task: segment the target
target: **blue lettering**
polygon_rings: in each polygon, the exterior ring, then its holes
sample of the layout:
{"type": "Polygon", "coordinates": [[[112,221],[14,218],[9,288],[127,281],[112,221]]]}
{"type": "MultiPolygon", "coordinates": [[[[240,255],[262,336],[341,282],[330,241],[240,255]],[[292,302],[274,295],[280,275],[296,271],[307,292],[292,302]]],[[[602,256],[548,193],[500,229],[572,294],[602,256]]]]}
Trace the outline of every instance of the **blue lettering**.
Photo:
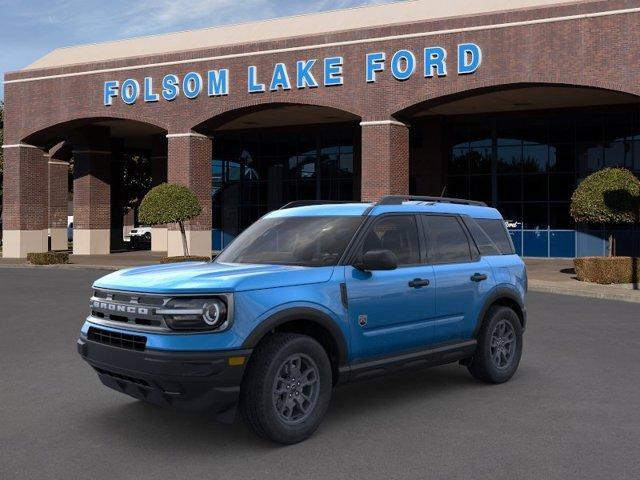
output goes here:
{"type": "Polygon", "coordinates": [[[265,91],[265,85],[261,83],[257,83],[257,66],[248,66],[248,93],[257,93],[265,91]]]}
{"type": "Polygon", "coordinates": [[[274,70],[270,86],[270,91],[277,91],[279,87],[285,90],[290,90],[291,88],[290,82],[287,71],[285,63],[277,63],[274,68],[274,70]]]}
{"type": "Polygon", "coordinates": [[[438,77],[447,75],[446,62],[447,54],[445,49],[441,47],[430,47],[424,49],[424,76],[428,78],[433,77],[433,70],[435,69],[436,74],[438,77]]]}
{"type": "Polygon", "coordinates": [[[374,53],[366,54],[366,81],[370,83],[376,81],[376,72],[380,72],[384,71],[385,67],[384,63],[386,59],[386,54],[383,52],[378,52],[374,53]]]}
{"type": "Polygon", "coordinates": [[[150,77],[145,77],[144,82],[144,102],[157,102],[159,99],[159,93],[153,93],[153,79],[150,77]]]}
{"type": "Polygon", "coordinates": [[[229,91],[229,84],[228,80],[229,76],[229,69],[223,69],[219,70],[211,70],[207,72],[208,80],[208,96],[219,96],[228,95],[229,91]]]}
{"type": "Polygon", "coordinates": [[[324,59],[324,85],[326,86],[343,85],[343,79],[342,75],[343,69],[343,57],[329,57],[324,59]]]}
{"type": "Polygon", "coordinates": [[[194,99],[199,96],[202,90],[202,78],[200,74],[196,72],[189,72],[184,76],[182,88],[185,96],[190,99],[194,99]]]}
{"type": "Polygon", "coordinates": [[[105,106],[111,106],[113,102],[112,98],[115,98],[118,94],[118,90],[119,82],[115,80],[111,80],[113,81],[108,81],[104,82],[103,99],[105,106]]]}
{"type": "Polygon", "coordinates": [[[162,96],[165,100],[170,101],[174,100],[178,96],[179,92],[178,82],[179,82],[177,75],[173,74],[168,74],[163,78],[162,83],[163,90],[162,91],[162,96]]]}
{"type": "Polygon", "coordinates": [[[139,95],[140,89],[139,83],[134,79],[128,79],[123,81],[121,89],[121,97],[124,102],[129,105],[134,104],[137,99],[139,95]]]}
{"type": "Polygon", "coordinates": [[[411,77],[415,70],[416,66],[416,62],[414,54],[407,50],[398,50],[393,56],[391,60],[391,71],[393,76],[397,79],[403,81],[411,77]]]}
{"type": "Polygon", "coordinates": [[[319,86],[311,70],[315,64],[317,60],[313,59],[311,60],[301,61],[297,61],[296,66],[296,71],[297,75],[296,84],[298,89],[306,88],[304,87],[315,88],[319,86]]]}
{"type": "Polygon", "coordinates": [[[482,60],[482,53],[480,47],[473,43],[458,44],[458,74],[469,74],[475,72],[481,64],[482,60]]]}

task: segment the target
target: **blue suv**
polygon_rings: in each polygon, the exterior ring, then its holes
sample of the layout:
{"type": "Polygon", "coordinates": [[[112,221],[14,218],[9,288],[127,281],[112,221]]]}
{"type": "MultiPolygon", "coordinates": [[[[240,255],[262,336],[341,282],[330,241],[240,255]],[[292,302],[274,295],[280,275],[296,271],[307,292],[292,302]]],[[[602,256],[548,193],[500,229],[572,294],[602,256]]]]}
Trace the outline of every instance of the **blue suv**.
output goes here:
{"type": "Polygon", "coordinates": [[[139,267],[111,273],[94,282],[89,316],[82,327],[77,349],[106,386],[150,403],[215,412],[221,420],[233,421],[237,404],[246,421],[260,436],[285,444],[303,441],[317,429],[326,411],[335,385],[401,369],[459,362],[477,379],[491,383],[506,382],[517,370],[522,350],[522,335],[526,324],[525,296],[527,284],[525,265],[516,254],[500,212],[479,202],[435,197],[386,196],[375,204],[353,203],[345,204],[289,205],[265,215],[234,240],[214,261],[139,267]]]}

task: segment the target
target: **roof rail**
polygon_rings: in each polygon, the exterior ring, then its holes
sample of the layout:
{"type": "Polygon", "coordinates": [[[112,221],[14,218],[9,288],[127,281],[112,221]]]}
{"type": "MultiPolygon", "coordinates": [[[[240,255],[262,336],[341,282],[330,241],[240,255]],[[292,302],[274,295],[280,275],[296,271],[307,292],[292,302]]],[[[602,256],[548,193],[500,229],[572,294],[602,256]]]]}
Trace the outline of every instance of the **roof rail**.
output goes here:
{"type": "Polygon", "coordinates": [[[385,195],[375,205],[399,205],[406,201],[419,201],[435,203],[444,203],[479,206],[488,206],[483,202],[464,199],[445,197],[422,196],[406,195],[385,195]]]}
{"type": "Polygon", "coordinates": [[[279,210],[293,208],[297,207],[317,205],[334,204],[339,204],[354,203],[354,201],[349,201],[327,200],[295,200],[297,201],[292,201],[286,204],[279,208],[279,210]]]}

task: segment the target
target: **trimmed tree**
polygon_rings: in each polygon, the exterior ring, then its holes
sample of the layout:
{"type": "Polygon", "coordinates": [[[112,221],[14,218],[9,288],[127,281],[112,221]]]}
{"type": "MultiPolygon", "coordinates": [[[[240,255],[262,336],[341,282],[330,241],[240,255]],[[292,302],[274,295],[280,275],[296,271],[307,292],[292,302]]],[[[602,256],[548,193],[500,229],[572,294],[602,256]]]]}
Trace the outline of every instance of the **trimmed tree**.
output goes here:
{"type": "MultiPolygon", "coordinates": [[[[619,224],[632,224],[638,222],[640,211],[640,182],[629,170],[622,168],[605,168],[590,175],[579,185],[573,194],[571,200],[570,214],[576,222],[619,224]]],[[[608,253],[611,257],[614,253],[614,236],[610,233],[608,253]]]]}
{"type": "Polygon", "coordinates": [[[185,256],[189,256],[187,241],[184,226],[184,222],[193,218],[201,214],[202,208],[195,194],[187,187],[180,185],[163,183],[153,188],[146,194],[141,203],[139,209],[139,219],[141,223],[149,225],[159,225],[173,223],[177,223],[180,229],[183,245],[183,252],[185,256]]]}

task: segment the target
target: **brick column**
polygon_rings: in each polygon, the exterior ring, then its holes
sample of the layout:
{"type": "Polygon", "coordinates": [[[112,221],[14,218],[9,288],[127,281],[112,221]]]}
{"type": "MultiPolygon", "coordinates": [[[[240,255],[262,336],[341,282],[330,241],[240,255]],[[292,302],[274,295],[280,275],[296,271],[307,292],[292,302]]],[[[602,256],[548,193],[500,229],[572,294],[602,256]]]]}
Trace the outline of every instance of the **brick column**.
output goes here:
{"type": "Polygon", "coordinates": [[[112,154],[109,143],[109,128],[95,127],[88,127],[80,131],[73,141],[74,177],[74,196],[73,201],[74,219],[73,254],[85,255],[110,254],[111,219],[111,188],[110,183],[112,154]]]}
{"type": "MultiPolygon", "coordinates": [[[[201,215],[185,224],[190,255],[211,255],[212,245],[211,239],[212,219],[211,177],[212,142],[209,137],[191,132],[187,133],[168,134],[168,183],[179,184],[187,186],[195,193],[199,200],[203,210],[201,215]]],[[[181,235],[176,224],[169,226],[168,237],[168,256],[174,256],[183,255],[181,235]]]]}
{"type": "Polygon", "coordinates": [[[3,195],[3,258],[24,258],[29,253],[44,252],[48,251],[47,225],[48,221],[48,189],[47,185],[48,171],[47,161],[49,156],[40,148],[32,145],[22,144],[3,146],[4,162],[3,195]]]}
{"type": "Polygon", "coordinates": [[[362,151],[361,156],[362,160],[361,175],[361,200],[366,202],[378,200],[381,196],[391,194],[409,194],[409,129],[407,125],[394,120],[385,120],[383,121],[364,121],[360,123],[362,130],[362,151]]]}
{"type": "MultiPolygon", "coordinates": [[[[152,139],[152,145],[150,157],[152,181],[152,187],[167,182],[167,138],[163,135],[155,135],[152,139]]],[[[168,248],[167,240],[168,232],[166,225],[158,225],[151,228],[151,250],[154,252],[166,252],[168,248]]]]}
{"type": "Polygon", "coordinates": [[[68,180],[68,175],[69,163],[51,157],[48,164],[49,170],[49,227],[51,242],[51,250],[68,250],[67,224],[68,180]]]}
{"type": "Polygon", "coordinates": [[[49,150],[49,160],[48,164],[49,178],[48,187],[49,209],[49,225],[50,246],[51,250],[68,250],[67,222],[68,212],[68,177],[69,161],[71,154],[70,145],[62,142],[49,150]]]}

